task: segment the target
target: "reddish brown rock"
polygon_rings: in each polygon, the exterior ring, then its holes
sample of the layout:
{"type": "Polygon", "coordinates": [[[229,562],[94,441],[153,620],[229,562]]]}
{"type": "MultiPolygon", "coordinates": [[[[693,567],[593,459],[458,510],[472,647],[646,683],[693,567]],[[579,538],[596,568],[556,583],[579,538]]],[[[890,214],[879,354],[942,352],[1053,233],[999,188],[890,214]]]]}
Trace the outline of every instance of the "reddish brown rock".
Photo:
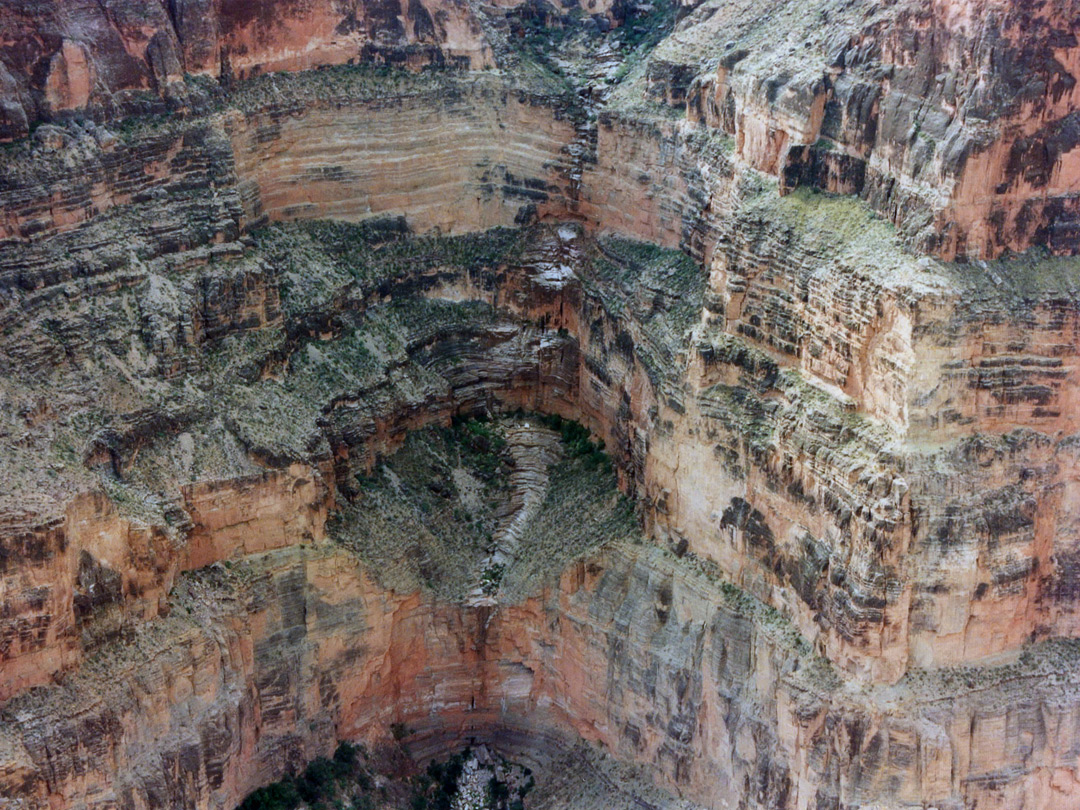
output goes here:
{"type": "Polygon", "coordinates": [[[806,9],[797,21],[790,10],[778,7],[770,14],[747,16],[738,6],[703,3],[684,24],[685,31],[660,47],[658,57],[680,64],[711,57],[720,64],[692,86],[688,103],[692,117],[735,136],[737,155],[760,170],[780,176],[783,189],[810,184],[830,191],[859,194],[916,240],[920,248],[948,258],[959,256],[988,258],[1041,243],[1068,255],[1076,252],[1077,181],[1080,171],[1074,113],[1077,106],[1077,35],[1075,10],[1069,3],[1016,3],[1003,0],[865,7],[865,14],[825,7],[806,9]]]}
{"type": "Polygon", "coordinates": [[[1045,807],[1072,800],[1077,707],[1070,662],[1044,649],[1038,666],[1062,679],[1058,685],[989,668],[981,685],[927,680],[884,693],[829,694],[827,670],[813,669],[782,635],[764,629],[741,607],[728,603],[702,573],[653,549],[619,546],[571,567],[555,589],[522,604],[471,609],[383,591],[343,552],[294,548],[251,557],[230,571],[217,567],[183,583],[174,613],[94,663],[92,672],[5,704],[7,723],[0,732],[0,784],[24,797],[26,807],[101,806],[120,800],[142,806],[164,801],[197,808],[233,804],[251,788],[332,747],[335,736],[387,742],[392,724],[408,730],[404,743],[422,761],[466,739],[491,742],[510,753],[530,757],[528,739],[556,748],[581,736],[620,757],[653,763],[658,783],[708,805],[742,791],[746,778],[761,779],[755,806],[798,807],[808,800],[892,806],[928,800],[947,807],[965,802],[1012,807],[1045,807]],[[1015,774],[1006,785],[987,783],[1005,768],[1015,774]],[[1009,700],[989,699],[987,687],[1009,700]]]}
{"type": "Polygon", "coordinates": [[[370,60],[417,68],[434,63],[478,69],[492,66],[492,53],[474,13],[467,4],[431,5],[419,0],[411,3],[321,2],[313,4],[288,0],[192,0],[98,3],[37,0],[31,3],[9,2],[0,7],[0,39],[9,44],[0,49],[1,140],[24,136],[33,122],[73,111],[108,118],[146,108],[148,93],[169,101],[183,97],[184,75],[206,75],[233,80],[264,72],[301,70],[370,60]]]}
{"type": "Polygon", "coordinates": [[[352,60],[489,64],[470,6],[439,10],[371,4],[274,15],[288,4],[23,4],[0,7],[0,27],[25,46],[0,52],[5,133],[18,136],[40,118],[91,115],[104,124],[45,125],[3,154],[0,236],[0,498],[6,519],[0,534],[0,787],[31,807],[222,806],[347,737],[383,739],[391,722],[410,725],[419,757],[477,735],[509,749],[530,738],[558,744],[582,738],[653,769],[659,784],[704,803],[782,808],[880,806],[1043,808],[1076,802],[1076,649],[1080,562],[1078,264],[1040,250],[989,262],[948,263],[923,255],[986,257],[1035,244],[1073,253],[1075,23],[1067,5],[990,2],[761,8],[761,15],[705,0],[596,113],[545,74],[302,69],[352,60]],[[493,610],[374,582],[350,553],[324,543],[330,513],[363,495],[365,480],[411,431],[465,414],[520,408],[576,418],[602,438],[656,548],[625,544],[584,555],[551,580],[493,610]],[[450,243],[440,235],[530,224],[517,243],[501,232],[450,243]],[[176,116],[117,122],[124,112],[165,110],[158,96],[189,107],[176,116]],[[228,90],[192,83],[183,103],[183,72],[219,74],[228,90]],[[360,223],[357,229],[292,224],[314,218],[360,223]],[[610,231],[684,252],[610,237],[610,231]]]}

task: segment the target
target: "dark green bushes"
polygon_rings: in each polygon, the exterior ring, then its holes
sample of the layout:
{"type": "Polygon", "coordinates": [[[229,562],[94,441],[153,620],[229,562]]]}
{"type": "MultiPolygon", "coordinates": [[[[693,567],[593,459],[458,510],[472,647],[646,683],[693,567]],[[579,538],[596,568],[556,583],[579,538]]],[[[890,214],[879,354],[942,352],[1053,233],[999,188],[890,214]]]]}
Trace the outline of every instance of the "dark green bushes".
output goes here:
{"type": "Polygon", "coordinates": [[[459,789],[459,782],[464,768],[464,764],[471,752],[467,749],[462,753],[454,754],[445,762],[431,761],[425,773],[416,779],[416,791],[411,800],[412,810],[450,810],[453,799],[459,789]]]}
{"type": "Polygon", "coordinates": [[[299,776],[290,775],[279,781],[258,789],[247,796],[236,810],[293,810],[301,801],[313,808],[331,808],[333,801],[341,796],[354,793],[357,788],[362,791],[370,790],[373,785],[371,775],[359,760],[359,749],[348,742],[342,742],[335,751],[332,759],[320,757],[312,761],[299,776]]]}
{"type": "Polygon", "coordinates": [[[674,26],[677,14],[678,4],[667,0],[658,0],[647,5],[637,6],[630,6],[621,27],[622,37],[621,52],[627,57],[635,51],[647,52],[657,45],[659,41],[669,34],[674,26]]]}
{"type": "Polygon", "coordinates": [[[489,481],[501,471],[501,456],[507,442],[487,419],[479,418],[467,419],[455,418],[452,425],[452,440],[471,451],[466,458],[480,479],[489,481]]]}
{"type": "Polygon", "coordinates": [[[510,795],[510,789],[507,784],[492,776],[488,782],[487,789],[489,804],[494,807],[505,807],[510,795]]]}
{"type": "Polygon", "coordinates": [[[294,783],[289,779],[285,779],[258,789],[247,796],[243,802],[238,806],[238,810],[293,810],[300,800],[300,796],[294,783]]]}
{"type": "Polygon", "coordinates": [[[550,429],[559,432],[570,458],[584,458],[591,466],[610,471],[611,464],[610,459],[604,450],[604,441],[593,442],[589,430],[577,421],[567,420],[556,414],[545,414],[538,417],[541,422],[550,429]]]}
{"type": "Polygon", "coordinates": [[[481,585],[484,593],[490,595],[495,593],[498,589],[505,572],[505,566],[500,564],[496,564],[484,570],[481,576],[481,585]]]}

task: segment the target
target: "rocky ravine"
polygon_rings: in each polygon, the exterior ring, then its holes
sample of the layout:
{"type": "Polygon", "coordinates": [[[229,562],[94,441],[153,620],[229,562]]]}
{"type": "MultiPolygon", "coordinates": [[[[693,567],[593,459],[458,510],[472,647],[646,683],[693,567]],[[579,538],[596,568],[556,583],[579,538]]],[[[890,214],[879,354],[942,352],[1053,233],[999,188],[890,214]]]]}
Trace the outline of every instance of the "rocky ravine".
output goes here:
{"type": "Polygon", "coordinates": [[[241,20],[230,4],[150,6],[136,27],[126,6],[0,5],[0,23],[37,47],[0,51],[11,136],[49,119],[0,155],[0,442],[0,803],[14,807],[224,807],[345,739],[386,740],[396,726],[420,760],[474,738],[539,765],[582,741],[648,774],[627,796],[658,807],[682,798],[709,807],[1080,807],[1076,620],[1080,459],[1076,420],[1080,268],[1073,254],[1075,33],[1068,4],[815,4],[812,32],[784,3],[705,4],[684,7],[670,36],[649,40],[647,10],[597,8],[593,17],[551,8],[321,9],[241,20]],[[603,441],[613,472],[536,428],[537,413],[578,420],[603,441]],[[470,468],[434,430],[461,416],[531,413],[483,430],[470,468]],[[371,64],[459,64],[459,70],[406,71],[371,64]]]}

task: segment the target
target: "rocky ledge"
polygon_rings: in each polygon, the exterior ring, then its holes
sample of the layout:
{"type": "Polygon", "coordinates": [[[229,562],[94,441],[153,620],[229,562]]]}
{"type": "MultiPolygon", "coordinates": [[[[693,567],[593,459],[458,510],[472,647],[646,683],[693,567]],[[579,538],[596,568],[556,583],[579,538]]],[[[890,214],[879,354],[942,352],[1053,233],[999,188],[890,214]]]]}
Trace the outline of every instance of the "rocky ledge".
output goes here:
{"type": "Polygon", "coordinates": [[[1045,808],[1077,803],[1080,504],[1080,260],[1073,258],[1075,17],[1059,4],[814,4],[805,20],[782,3],[704,3],[694,6],[424,6],[150,3],[140,19],[127,4],[0,6],[0,25],[33,48],[0,47],[0,92],[11,138],[0,158],[0,803],[15,808],[226,807],[350,741],[405,775],[470,743],[534,768],[538,780],[524,807],[1045,808]]]}

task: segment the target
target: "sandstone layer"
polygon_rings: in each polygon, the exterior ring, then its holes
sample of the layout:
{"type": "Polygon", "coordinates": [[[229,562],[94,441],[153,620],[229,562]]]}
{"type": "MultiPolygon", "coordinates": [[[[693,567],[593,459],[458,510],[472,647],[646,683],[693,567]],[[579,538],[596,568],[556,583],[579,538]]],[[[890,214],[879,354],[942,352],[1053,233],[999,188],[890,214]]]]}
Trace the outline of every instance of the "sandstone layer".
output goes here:
{"type": "Polygon", "coordinates": [[[414,66],[449,63],[476,69],[492,66],[492,54],[476,15],[467,3],[427,4],[418,0],[407,3],[321,2],[311,3],[270,0],[152,0],[148,2],[5,2],[0,11],[4,45],[0,82],[4,93],[0,131],[8,138],[24,135],[34,122],[76,111],[108,117],[148,109],[183,106],[187,102],[188,84],[197,76],[238,79],[264,72],[288,71],[374,60],[414,66]]]}
{"type": "MultiPolygon", "coordinates": [[[[785,2],[714,2],[683,4],[679,26],[625,81],[618,106],[652,104],[687,112],[687,118],[734,137],[736,154],[748,165],[780,178],[782,192],[801,184],[860,196],[907,233],[920,248],[943,256],[989,258],[1043,243],[1059,254],[1077,252],[1080,161],[1075,110],[1078,105],[1076,15],[1069,1],[937,0],[933,3],[841,4],[826,0],[797,8],[785,2]]],[[[476,69],[506,64],[506,8],[458,3],[301,3],[282,0],[71,4],[46,0],[1,6],[0,138],[23,137],[35,123],[77,114],[103,119],[134,112],[189,110],[206,92],[198,77],[243,78],[262,73],[366,62],[411,66],[452,65],[476,69]]],[[[633,7],[591,2],[585,10],[606,27],[634,19],[633,7]]],[[[561,9],[534,3],[527,14],[558,22],[561,9]]]]}
{"type": "Polygon", "coordinates": [[[232,807],[248,792],[350,738],[384,743],[398,727],[419,760],[476,738],[527,759],[582,746],[643,767],[654,784],[634,801],[674,807],[672,793],[706,807],[1062,807],[1080,805],[1077,646],[1080,474],[1080,272],[1073,239],[1075,15],[1054,4],[818,5],[804,23],[784,4],[704,2],[659,43],[631,44],[646,11],[541,9],[541,35],[522,9],[445,9],[425,34],[421,4],[404,9],[261,6],[149,4],[139,28],[124,6],[3,8],[2,22],[41,50],[0,50],[10,120],[52,119],[0,155],[0,605],[0,802],[15,807],[232,807]],[[470,472],[432,464],[410,442],[466,417],[517,413],[510,444],[470,472]],[[580,421],[611,457],[611,476],[532,438],[541,414],[580,421]],[[147,40],[164,63],[220,78],[164,82],[105,64],[147,40]],[[126,90],[160,89],[144,116],[120,121],[126,90]],[[507,496],[483,482],[493,463],[512,486],[507,496]],[[607,73],[614,47],[632,55],[623,74],[607,73]],[[475,70],[398,70],[436,60],[475,70]]]}

